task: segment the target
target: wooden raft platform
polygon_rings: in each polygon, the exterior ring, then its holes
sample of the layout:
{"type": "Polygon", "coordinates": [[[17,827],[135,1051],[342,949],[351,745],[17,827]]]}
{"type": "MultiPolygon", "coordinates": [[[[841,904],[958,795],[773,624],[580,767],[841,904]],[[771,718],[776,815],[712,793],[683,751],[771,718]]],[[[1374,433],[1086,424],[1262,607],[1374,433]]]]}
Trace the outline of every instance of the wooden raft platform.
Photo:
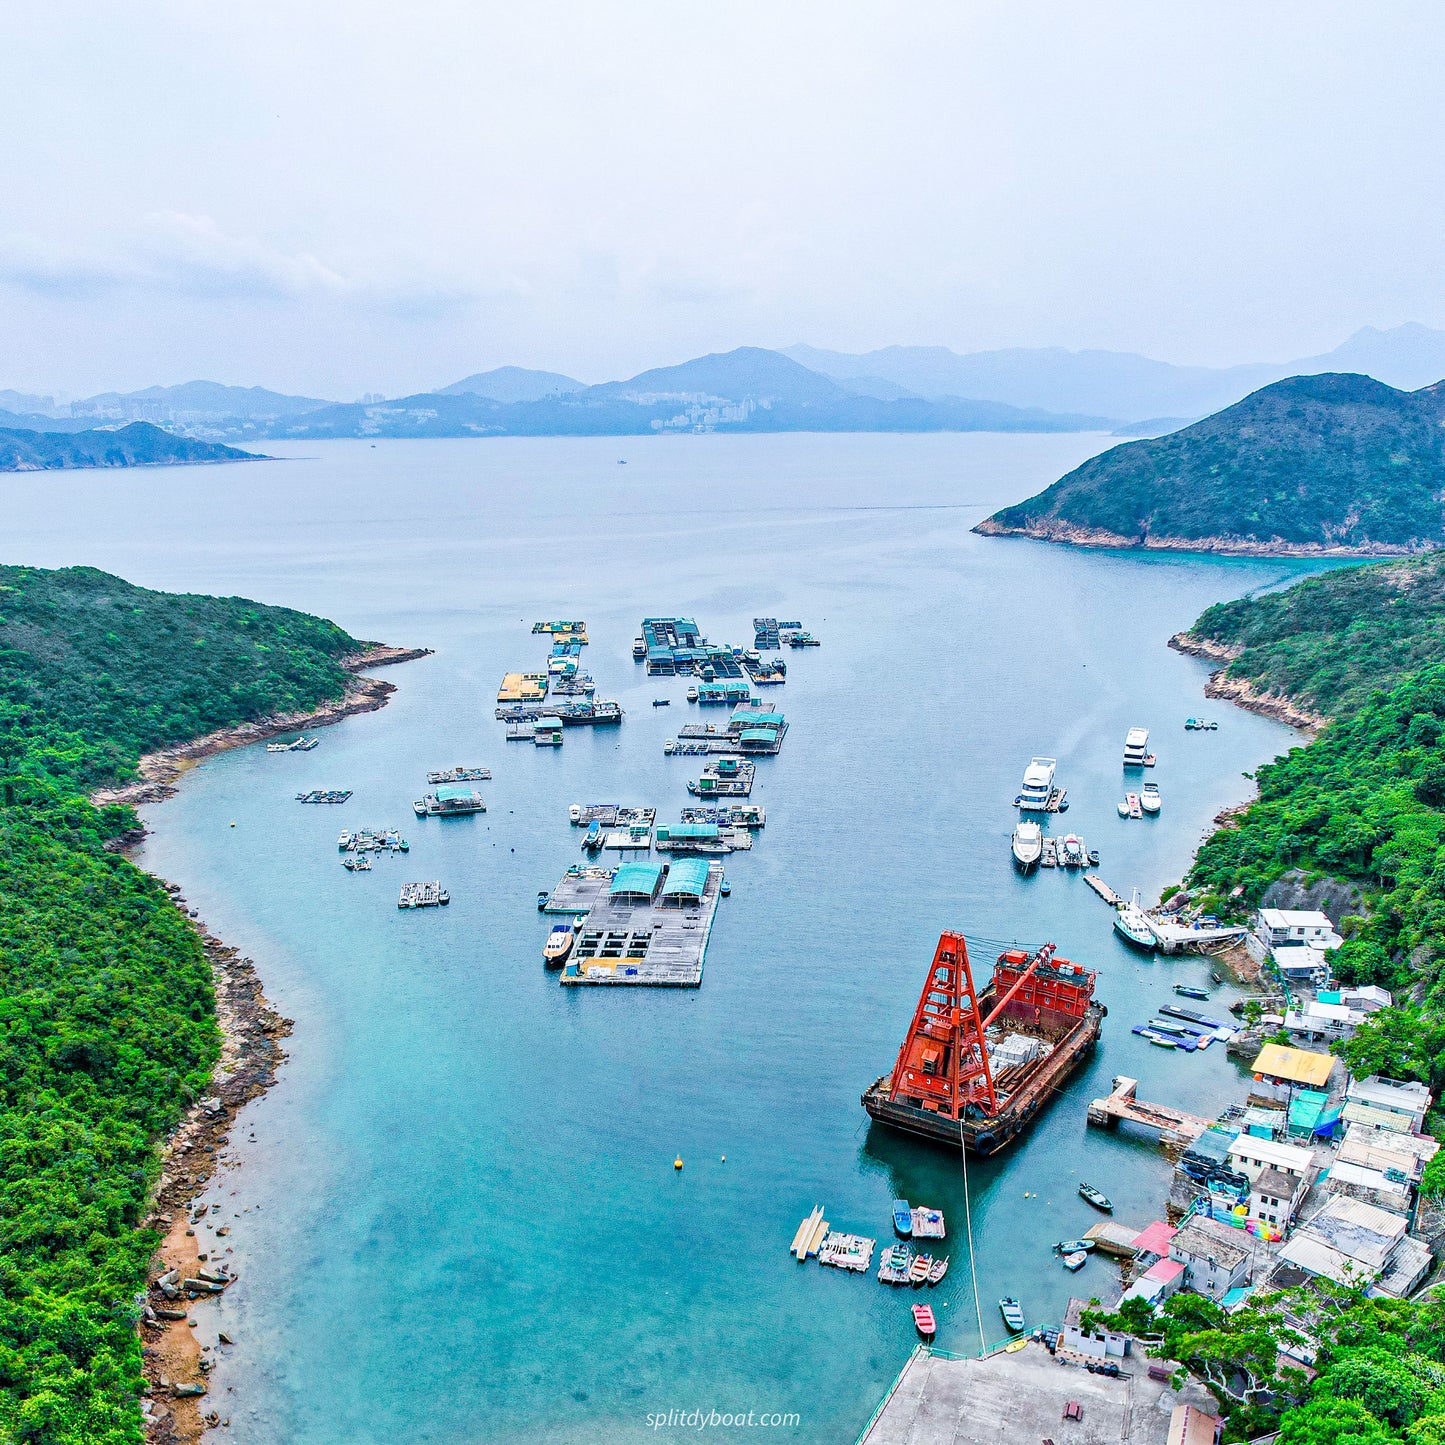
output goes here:
{"type": "Polygon", "coordinates": [[[564,985],[696,987],[701,983],[707,943],[719,899],[723,872],[721,863],[710,863],[702,898],[689,902],[638,901],[635,897],[614,897],[603,888],[586,917],[559,981],[564,985]]]}
{"type": "Polygon", "coordinates": [[[1088,874],[1085,878],[1086,884],[1102,898],[1106,903],[1116,907],[1124,902],[1123,898],[1109,885],[1096,875],[1088,874]]]}
{"type": "Polygon", "coordinates": [[[600,896],[605,895],[613,875],[612,869],[578,866],[568,869],[548,896],[541,910],[545,913],[587,914],[600,896]]]}
{"type": "Polygon", "coordinates": [[[1186,1146],[1211,1126],[1212,1121],[1168,1106],[1139,1101],[1136,1096],[1137,1080],[1119,1075],[1113,1082],[1113,1090],[1109,1096],[1093,1100],[1089,1107],[1087,1117],[1089,1123],[1101,1127],[1116,1127],[1121,1120],[1158,1132],[1160,1144],[1186,1146]]]}

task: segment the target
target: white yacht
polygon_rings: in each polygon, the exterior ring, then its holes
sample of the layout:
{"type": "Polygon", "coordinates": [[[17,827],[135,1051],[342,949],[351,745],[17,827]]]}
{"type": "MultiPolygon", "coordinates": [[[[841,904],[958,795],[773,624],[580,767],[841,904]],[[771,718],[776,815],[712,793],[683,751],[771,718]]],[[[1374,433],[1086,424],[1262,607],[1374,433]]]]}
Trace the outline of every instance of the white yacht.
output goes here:
{"type": "Polygon", "coordinates": [[[1148,730],[1141,727],[1132,727],[1128,730],[1124,748],[1123,761],[1124,767],[1145,767],[1148,756],[1148,730]]]}
{"type": "Polygon", "coordinates": [[[1037,823],[1022,820],[1014,829],[1012,837],[1012,854],[1016,865],[1024,872],[1031,872],[1038,864],[1042,855],[1042,827],[1037,823]]]}
{"type": "Polygon", "coordinates": [[[1157,815],[1161,810],[1162,798],[1158,785],[1152,782],[1146,782],[1142,787],[1139,795],[1141,807],[1145,814],[1157,815]]]}
{"type": "Polygon", "coordinates": [[[1050,758],[1034,757],[1026,769],[1016,804],[1023,812],[1046,812],[1053,790],[1053,783],[1056,767],[1056,760],[1050,758]]]}

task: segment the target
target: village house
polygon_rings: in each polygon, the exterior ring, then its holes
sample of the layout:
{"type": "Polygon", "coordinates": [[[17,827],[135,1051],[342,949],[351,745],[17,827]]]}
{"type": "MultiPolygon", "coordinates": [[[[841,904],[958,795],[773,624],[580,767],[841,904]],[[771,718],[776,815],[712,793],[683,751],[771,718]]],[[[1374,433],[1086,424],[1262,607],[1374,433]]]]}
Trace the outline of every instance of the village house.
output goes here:
{"type": "Polygon", "coordinates": [[[1360,1079],[1352,1079],[1347,1087],[1343,1115],[1347,1122],[1380,1125],[1407,1133],[1422,1132],[1425,1117],[1433,1101],[1431,1093],[1425,1085],[1417,1082],[1400,1082],[1376,1075],[1360,1079]]]}
{"type": "Polygon", "coordinates": [[[1408,1218],[1357,1199],[1333,1195],[1322,1209],[1303,1224],[1279,1251],[1272,1284],[1281,1288],[1317,1276],[1402,1298],[1423,1280],[1432,1260],[1427,1244],[1408,1234],[1408,1218]]]}
{"type": "Polygon", "coordinates": [[[1312,1149],[1299,1144],[1288,1144],[1248,1134],[1241,1134],[1231,1143],[1227,1157],[1230,1168],[1243,1175],[1253,1184],[1265,1171],[1274,1170],[1290,1177],[1301,1190],[1313,1182],[1317,1170],[1312,1149]]]}
{"type": "Polygon", "coordinates": [[[1251,1184],[1247,1218],[1257,1223],[1265,1224],[1282,1234],[1287,1232],[1292,1223],[1294,1210],[1308,1188],[1303,1178],[1270,1166],[1261,1171],[1251,1184]]]}
{"type": "Polygon", "coordinates": [[[1258,911],[1255,937],[1272,953],[1276,950],[1303,947],[1326,949],[1338,947],[1343,941],[1336,932],[1333,924],[1324,912],[1311,910],[1285,910],[1265,908],[1258,911]]]}
{"type": "Polygon", "coordinates": [[[1252,1257],[1252,1240],[1244,1232],[1209,1218],[1194,1217],[1187,1221],[1170,1243],[1170,1257],[1184,1266],[1184,1286],[1219,1302],[1231,1290],[1248,1282],[1252,1257]]]}
{"type": "Polygon", "coordinates": [[[1270,1043],[1263,1046],[1252,1067],[1251,1095],[1289,1105],[1297,1092],[1303,1089],[1328,1091],[1332,1080],[1343,1074],[1343,1066],[1331,1055],[1270,1043]]]}
{"type": "Polygon", "coordinates": [[[1080,1323],[1082,1315],[1087,1310],[1099,1311],[1100,1307],[1073,1296],[1069,1301],[1064,1318],[1060,1346],[1066,1349],[1092,1358],[1103,1359],[1109,1356],[1124,1357],[1130,1350],[1130,1337],[1120,1332],[1098,1328],[1086,1333],[1080,1323]]]}

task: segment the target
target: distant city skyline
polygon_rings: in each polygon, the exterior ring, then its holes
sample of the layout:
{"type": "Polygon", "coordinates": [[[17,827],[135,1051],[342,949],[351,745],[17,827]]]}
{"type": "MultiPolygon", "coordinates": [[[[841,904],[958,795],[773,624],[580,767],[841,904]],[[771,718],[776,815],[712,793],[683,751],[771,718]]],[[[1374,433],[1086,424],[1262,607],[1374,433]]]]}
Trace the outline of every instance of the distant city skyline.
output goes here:
{"type": "Polygon", "coordinates": [[[1421,158],[1442,120],[1445,18],[1434,5],[1226,4],[993,7],[921,4],[900,12],[860,4],[738,5],[700,12],[650,2],[605,9],[562,3],[542,10],[421,0],[405,16],[374,3],[195,8],[172,0],[75,13],[25,0],[10,8],[0,68],[0,114],[15,142],[0,154],[0,387],[67,398],[203,378],[313,396],[408,395],[502,364],[548,368],[594,383],[741,344],[862,351],[898,343],[974,350],[1046,346],[1131,351],[1173,363],[1216,366],[1325,353],[1362,326],[1445,325],[1439,246],[1445,179],[1421,158]]]}

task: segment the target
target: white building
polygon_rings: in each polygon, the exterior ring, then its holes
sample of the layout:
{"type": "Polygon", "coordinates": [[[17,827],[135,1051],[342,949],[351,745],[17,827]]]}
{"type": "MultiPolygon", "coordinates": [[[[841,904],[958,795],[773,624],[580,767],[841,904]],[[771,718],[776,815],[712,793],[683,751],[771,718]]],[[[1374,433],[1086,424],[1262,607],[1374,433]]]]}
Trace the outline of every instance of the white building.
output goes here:
{"type": "Polygon", "coordinates": [[[1309,1042],[1334,1042],[1351,1037],[1364,1019],[1364,1014],[1342,1004],[1329,1004],[1314,1000],[1288,1010],[1283,1025],[1285,1030],[1296,1037],[1309,1042]]]}
{"type": "Polygon", "coordinates": [[[1287,1232],[1292,1222],[1294,1210],[1308,1187],[1302,1178],[1284,1172],[1273,1167],[1267,1167],[1258,1174],[1251,1184],[1248,1212],[1249,1219],[1269,1226],[1282,1234],[1287,1232]]]}
{"type": "Polygon", "coordinates": [[[1328,953],[1325,949],[1307,946],[1281,948],[1274,958],[1274,964],[1282,977],[1288,982],[1318,988],[1328,987],[1332,974],[1328,953]]]}
{"type": "Polygon", "coordinates": [[[1339,1001],[1344,1005],[1362,1013],[1368,1014],[1393,1005],[1393,995],[1387,990],[1375,985],[1363,985],[1352,987],[1342,987],[1339,992],[1339,1001]]]}
{"type": "Polygon", "coordinates": [[[1248,1283],[1252,1257],[1252,1240],[1243,1231],[1208,1218],[1195,1217],[1188,1220],[1170,1242],[1170,1257],[1183,1265],[1185,1286],[1218,1302],[1232,1289],[1248,1283]]]}
{"type": "Polygon", "coordinates": [[[1227,1158],[1230,1167],[1255,1183],[1266,1170],[1274,1170],[1292,1179],[1302,1190],[1312,1182],[1317,1171],[1312,1149],[1298,1145],[1284,1144],[1242,1133],[1229,1146],[1227,1158]]]}
{"type": "Polygon", "coordinates": [[[1408,1133],[1422,1132],[1425,1117],[1432,1103],[1432,1096],[1426,1085],[1416,1082],[1402,1082],[1375,1075],[1360,1079],[1352,1079],[1347,1087],[1343,1116],[1346,1121],[1380,1125],[1408,1133]]]}
{"type": "Polygon", "coordinates": [[[1261,942],[1270,950],[1306,946],[1327,949],[1338,947],[1343,942],[1327,915],[1321,911],[1267,909],[1259,909],[1256,933],[1261,942]]]}
{"type": "Polygon", "coordinates": [[[1087,1309],[1105,1313],[1100,1306],[1093,1306],[1075,1296],[1068,1301],[1060,1343],[1063,1348],[1092,1358],[1103,1359],[1110,1355],[1122,1357],[1129,1352],[1130,1340],[1128,1335],[1110,1330],[1098,1329],[1085,1333],[1080,1323],[1082,1315],[1087,1309]]]}

